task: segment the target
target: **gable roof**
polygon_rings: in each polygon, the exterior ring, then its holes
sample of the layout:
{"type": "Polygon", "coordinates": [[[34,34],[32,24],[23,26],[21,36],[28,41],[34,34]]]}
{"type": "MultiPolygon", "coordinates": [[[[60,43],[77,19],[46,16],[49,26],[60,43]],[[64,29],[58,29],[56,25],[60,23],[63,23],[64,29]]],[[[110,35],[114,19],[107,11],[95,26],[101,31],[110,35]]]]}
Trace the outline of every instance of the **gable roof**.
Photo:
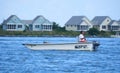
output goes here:
{"type": "Polygon", "coordinates": [[[107,18],[111,18],[108,16],[98,16],[94,17],[92,21],[93,25],[98,25],[102,24],[102,22],[107,18]]]}
{"type": "Polygon", "coordinates": [[[113,20],[107,25],[112,25],[115,21],[118,25],[118,22],[115,20],[113,20]]]}
{"type": "Polygon", "coordinates": [[[46,23],[51,24],[51,22],[41,15],[37,16],[32,22],[32,24],[35,23],[39,23],[43,24],[46,23]]]}
{"type": "Polygon", "coordinates": [[[35,17],[32,23],[42,23],[47,20],[41,15],[40,15],[36,17],[35,17]],[[36,21],[39,20],[39,22],[36,21]]]}
{"type": "Polygon", "coordinates": [[[46,20],[43,24],[43,26],[45,22],[45,25],[52,25],[52,23],[48,20],[46,20]]]}
{"type": "Polygon", "coordinates": [[[5,20],[4,19],[3,24],[7,24],[13,17],[17,18],[20,22],[21,23],[23,22],[15,15],[10,15],[12,16],[8,17],[9,18],[5,20]]]}
{"type": "Polygon", "coordinates": [[[66,23],[65,25],[77,25],[81,24],[84,20],[83,19],[87,17],[84,16],[72,16],[66,23]]]}

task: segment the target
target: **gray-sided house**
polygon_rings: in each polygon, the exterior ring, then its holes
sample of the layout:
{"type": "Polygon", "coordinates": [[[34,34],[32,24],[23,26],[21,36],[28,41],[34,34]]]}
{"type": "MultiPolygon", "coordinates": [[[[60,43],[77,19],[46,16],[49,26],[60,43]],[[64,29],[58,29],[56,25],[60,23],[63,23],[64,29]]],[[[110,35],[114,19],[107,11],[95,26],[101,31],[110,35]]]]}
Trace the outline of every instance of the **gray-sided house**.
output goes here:
{"type": "Polygon", "coordinates": [[[101,30],[105,31],[109,31],[108,26],[111,21],[111,18],[107,16],[98,16],[94,17],[92,21],[93,27],[98,29],[99,31],[103,31],[101,30]]]}
{"type": "Polygon", "coordinates": [[[120,26],[119,22],[118,22],[114,20],[112,20],[108,25],[108,29],[111,31],[120,31],[120,26]]]}
{"type": "Polygon", "coordinates": [[[15,15],[10,15],[12,16],[8,17],[8,19],[4,20],[2,24],[3,30],[10,31],[24,31],[25,29],[25,24],[15,15]]]}
{"type": "Polygon", "coordinates": [[[38,16],[33,20],[31,25],[30,26],[30,30],[33,31],[52,31],[52,23],[46,19],[42,16],[40,16],[42,15],[38,16]]]}
{"type": "Polygon", "coordinates": [[[87,31],[91,28],[93,27],[91,23],[87,17],[85,16],[73,16],[66,22],[65,27],[65,29],[69,31],[87,31]]]}

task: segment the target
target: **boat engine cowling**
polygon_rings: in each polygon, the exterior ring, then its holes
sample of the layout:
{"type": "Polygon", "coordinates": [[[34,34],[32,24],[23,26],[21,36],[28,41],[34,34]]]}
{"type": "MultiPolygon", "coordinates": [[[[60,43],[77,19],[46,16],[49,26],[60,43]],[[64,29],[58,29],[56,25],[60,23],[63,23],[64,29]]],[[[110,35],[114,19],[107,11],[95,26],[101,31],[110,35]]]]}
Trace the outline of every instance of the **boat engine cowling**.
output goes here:
{"type": "Polygon", "coordinates": [[[93,48],[95,49],[101,44],[99,42],[95,41],[93,41],[93,48]]]}

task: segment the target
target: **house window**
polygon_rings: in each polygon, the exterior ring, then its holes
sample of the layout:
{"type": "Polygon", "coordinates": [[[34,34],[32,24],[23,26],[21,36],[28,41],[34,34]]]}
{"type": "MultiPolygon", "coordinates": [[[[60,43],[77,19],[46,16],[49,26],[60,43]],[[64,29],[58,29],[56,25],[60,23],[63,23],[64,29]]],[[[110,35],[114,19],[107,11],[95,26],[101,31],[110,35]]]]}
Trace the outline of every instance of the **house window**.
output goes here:
{"type": "Polygon", "coordinates": [[[46,29],[46,25],[43,25],[42,28],[43,30],[46,29]]]}
{"type": "Polygon", "coordinates": [[[12,25],[14,24],[10,25],[10,23],[8,26],[7,24],[7,29],[16,29],[16,25],[12,25]]]}
{"type": "Polygon", "coordinates": [[[112,26],[112,29],[110,30],[118,30],[120,28],[117,26],[112,26]]]}
{"type": "Polygon", "coordinates": [[[18,28],[22,28],[22,25],[18,25],[18,28]]]}
{"type": "Polygon", "coordinates": [[[87,30],[88,28],[88,26],[81,26],[81,30],[87,30]]]}
{"type": "Polygon", "coordinates": [[[48,25],[44,25],[43,28],[44,29],[48,29],[49,26],[48,25]]]}
{"type": "Polygon", "coordinates": [[[102,29],[106,29],[106,26],[102,26],[102,29]]]}
{"type": "Polygon", "coordinates": [[[52,26],[50,25],[42,25],[42,29],[45,30],[51,30],[52,28],[52,26]]]}
{"type": "Polygon", "coordinates": [[[77,28],[77,30],[88,30],[89,27],[85,25],[80,25],[82,26],[78,25],[77,28]]]}
{"type": "Polygon", "coordinates": [[[40,28],[40,25],[35,25],[35,28],[40,28]]]}
{"type": "Polygon", "coordinates": [[[69,27],[69,25],[66,26],[69,27]]]}

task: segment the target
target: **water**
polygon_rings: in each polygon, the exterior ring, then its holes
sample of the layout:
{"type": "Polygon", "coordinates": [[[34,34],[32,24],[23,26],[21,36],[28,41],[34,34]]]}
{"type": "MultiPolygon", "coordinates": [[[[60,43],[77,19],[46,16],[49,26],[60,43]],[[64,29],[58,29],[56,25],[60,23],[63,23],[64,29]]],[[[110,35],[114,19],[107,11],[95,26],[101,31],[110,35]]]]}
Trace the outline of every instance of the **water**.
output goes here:
{"type": "Polygon", "coordinates": [[[88,38],[86,39],[91,41],[95,40],[101,43],[101,44],[97,50],[97,51],[92,52],[88,51],[53,51],[55,50],[49,51],[34,51],[27,48],[22,45],[24,43],[41,43],[44,41],[52,42],[53,43],[72,42],[76,42],[76,38],[74,37],[0,37],[0,73],[120,73],[120,38],[88,38]]]}

